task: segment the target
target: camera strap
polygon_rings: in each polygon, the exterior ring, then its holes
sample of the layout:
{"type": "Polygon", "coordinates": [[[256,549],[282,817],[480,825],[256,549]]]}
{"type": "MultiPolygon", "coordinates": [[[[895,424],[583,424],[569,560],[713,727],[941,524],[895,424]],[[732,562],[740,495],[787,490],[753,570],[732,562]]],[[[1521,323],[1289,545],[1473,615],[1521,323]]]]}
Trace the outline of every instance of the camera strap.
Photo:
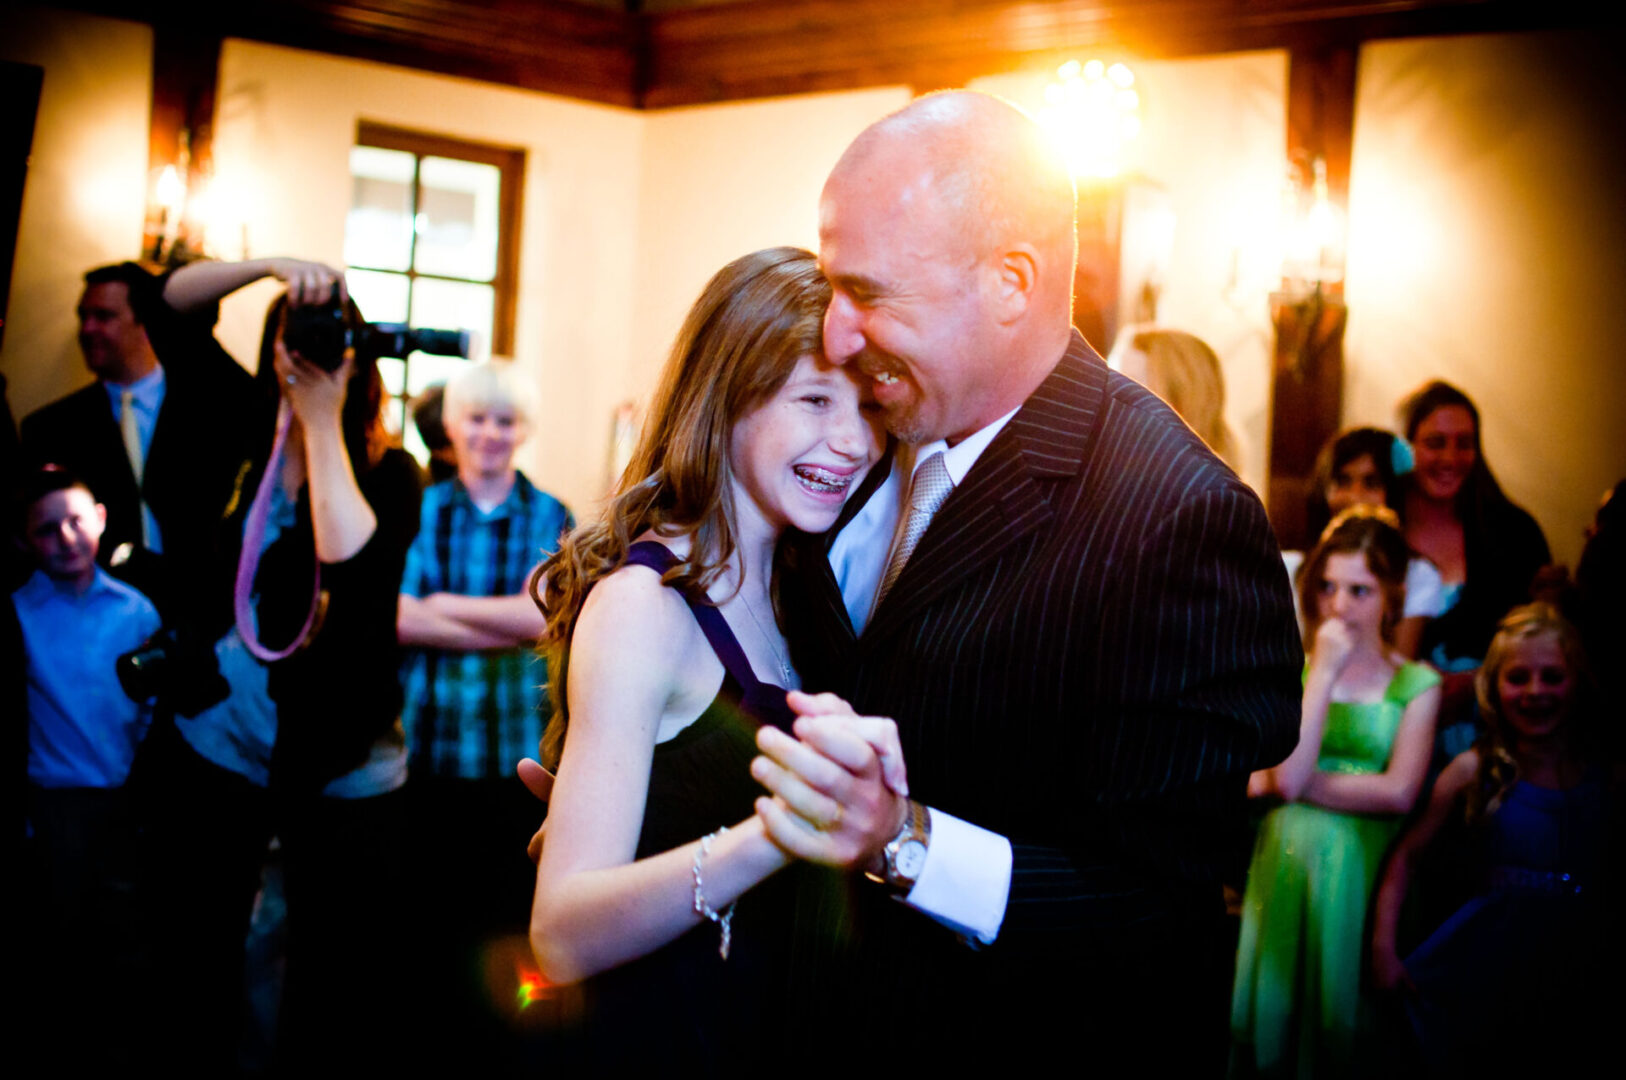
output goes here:
{"type": "Polygon", "coordinates": [[[259,642],[252,600],[253,586],[261,557],[273,486],[279,482],[285,445],[293,417],[291,406],[284,400],[279,404],[278,425],[272,450],[246,520],[234,591],[234,608],[238,633],[251,654],[265,662],[273,662],[289,656],[304,643],[314,622],[320,590],[320,563],[312,549],[313,579],[310,607],[303,625],[291,643],[277,651],[259,642]]]}

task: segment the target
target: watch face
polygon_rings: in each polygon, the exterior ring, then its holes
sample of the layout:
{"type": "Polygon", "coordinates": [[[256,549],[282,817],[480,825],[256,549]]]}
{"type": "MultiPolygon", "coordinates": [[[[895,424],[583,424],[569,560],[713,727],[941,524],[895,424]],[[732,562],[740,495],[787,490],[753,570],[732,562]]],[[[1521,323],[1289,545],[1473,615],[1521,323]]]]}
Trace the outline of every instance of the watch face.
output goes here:
{"type": "Polygon", "coordinates": [[[895,864],[898,875],[911,880],[917,879],[925,863],[927,850],[925,846],[917,840],[910,839],[898,847],[895,864]]]}

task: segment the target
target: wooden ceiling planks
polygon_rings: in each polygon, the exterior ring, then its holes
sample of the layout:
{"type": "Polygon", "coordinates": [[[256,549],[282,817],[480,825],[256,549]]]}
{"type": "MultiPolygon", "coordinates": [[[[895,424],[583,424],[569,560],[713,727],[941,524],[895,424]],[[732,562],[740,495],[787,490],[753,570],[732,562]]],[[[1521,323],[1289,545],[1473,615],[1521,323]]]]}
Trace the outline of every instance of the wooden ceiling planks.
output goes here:
{"type": "Polygon", "coordinates": [[[1357,42],[1365,38],[1515,28],[1559,21],[1571,4],[1539,5],[1492,0],[1056,0],[1046,2],[987,0],[762,0],[752,3],[664,11],[646,16],[651,67],[641,102],[648,108],[886,84],[907,84],[919,89],[958,84],[977,75],[1038,67],[1082,50],[1110,50],[1149,58],[1357,42]]]}
{"type": "Polygon", "coordinates": [[[738,0],[734,2],[562,0],[295,0],[194,11],[186,0],[72,0],[56,5],[365,59],[611,104],[650,108],[898,84],[924,89],[961,84],[974,76],[1045,66],[1067,53],[1110,51],[1149,58],[1257,49],[1345,46],[1370,38],[1533,28],[1577,22],[1587,14],[1575,0],[1215,0],[738,0]]]}
{"type": "Polygon", "coordinates": [[[641,18],[626,11],[557,0],[278,0],[274,3],[197,8],[188,0],[67,0],[48,4],[164,26],[207,28],[222,37],[237,37],[616,105],[637,107],[637,60],[641,18]]]}

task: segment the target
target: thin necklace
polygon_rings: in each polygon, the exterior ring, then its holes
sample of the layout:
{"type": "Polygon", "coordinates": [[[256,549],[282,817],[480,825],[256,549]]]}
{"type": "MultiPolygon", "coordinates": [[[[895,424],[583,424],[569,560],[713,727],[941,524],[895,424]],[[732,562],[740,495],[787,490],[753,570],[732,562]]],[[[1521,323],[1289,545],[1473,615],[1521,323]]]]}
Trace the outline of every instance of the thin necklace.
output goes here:
{"type": "Polygon", "coordinates": [[[767,633],[758,617],[748,596],[742,592],[741,597],[753,622],[761,635],[768,645],[780,668],[784,682],[787,686],[793,678],[793,672],[789,664],[775,643],[773,637],[767,633]]]}

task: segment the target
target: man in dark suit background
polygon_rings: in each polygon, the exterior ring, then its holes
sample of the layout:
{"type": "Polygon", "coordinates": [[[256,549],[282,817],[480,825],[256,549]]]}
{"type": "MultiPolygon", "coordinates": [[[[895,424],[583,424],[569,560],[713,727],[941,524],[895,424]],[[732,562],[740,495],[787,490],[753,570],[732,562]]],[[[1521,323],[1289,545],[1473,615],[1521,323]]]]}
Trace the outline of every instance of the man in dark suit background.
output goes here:
{"type": "Polygon", "coordinates": [[[21,423],[24,456],[33,463],[58,463],[82,478],[107,508],[107,526],[101,548],[103,564],[151,597],[168,619],[188,583],[202,584],[200,567],[215,540],[214,530],[233,498],[253,495],[238,491],[251,450],[245,442],[254,395],[252,377],[218,344],[212,333],[216,301],[243,285],[270,275],[288,282],[291,293],[325,299],[338,274],[318,264],[280,258],[229,263],[199,262],[158,277],[130,261],[89,270],[78,310],[80,349],[96,382],[34,412],[21,423]]]}
{"type": "Polygon", "coordinates": [[[793,539],[782,612],[808,686],[843,697],[793,695],[799,741],[765,727],[753,771],[775,797],[758,805],[774,839],[801,857],[870,875],[857,890],[856,979],[830,996],[853,1006],[842,1040],[892,1064],[1084,1060],[1111,1070],[1159,1064],[1206,1076],[1223,1069],[1230,952],[1219,882],[1242,861],[1247,774],[1286,757],[1297,738],[1302,657],[1281,559],[1259,500],[1153,394],[1107,367],[1069,324],[1075,251],[1073,182],[1028,117],[991,96],[955,92],[925,97],[862,133],[827,180],[820,207],[821,264],[835,290],[824,328],[827,355],[864,373],[901,449],[892,472],[866,500],[857,495],[832,535],[793,539]],[[883,764],[902,759],[907,785],[883,764]]]}

